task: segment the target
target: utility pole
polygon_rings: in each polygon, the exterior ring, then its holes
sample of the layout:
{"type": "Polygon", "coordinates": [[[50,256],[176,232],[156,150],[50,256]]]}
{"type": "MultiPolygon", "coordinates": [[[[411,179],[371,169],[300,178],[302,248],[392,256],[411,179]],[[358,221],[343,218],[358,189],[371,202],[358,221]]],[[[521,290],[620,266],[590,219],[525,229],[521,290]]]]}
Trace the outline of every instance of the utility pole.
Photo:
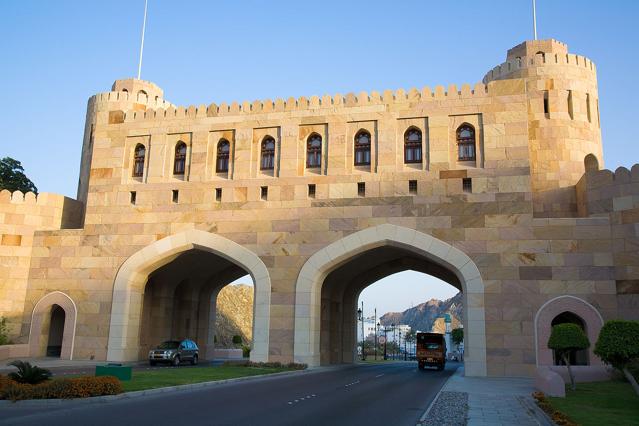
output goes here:
{"type": "Polygon", "coordinates": [[[377,359],[377,351],[378,333],[378,329],[376,311],[376,307],[374,310],[374,320],[373,324],[375,328],[374,343],[374,356],[375,362],[377,359]]]}
{"type": "Polygon", "coordinates": [[[365,342],[366,338],[364,330],[364,322],[365,318],[364,311],[364,304],[362,300],[361,304],[362,320],[362,358],[363,362],[366,358],[365,353],[365,342]]]}

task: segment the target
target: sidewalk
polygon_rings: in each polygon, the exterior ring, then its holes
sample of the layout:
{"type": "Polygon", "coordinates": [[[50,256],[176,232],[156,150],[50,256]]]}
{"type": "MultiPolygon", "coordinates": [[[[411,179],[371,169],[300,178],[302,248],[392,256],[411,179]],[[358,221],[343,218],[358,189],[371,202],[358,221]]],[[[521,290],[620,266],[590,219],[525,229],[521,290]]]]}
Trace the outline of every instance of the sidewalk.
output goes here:
{"type": "Polygon", "coordinates": [[[443,392],[462,392],[468,394],[468,409],[467,418],[469,426],[507,425],[528,426],[550,425],[547,419],[536,406],[531,395],[534,390],[533,379],[529,378],[501,378],[467,377],[463,376],[463,367],[460,367],[442,389],[443,392]]]}

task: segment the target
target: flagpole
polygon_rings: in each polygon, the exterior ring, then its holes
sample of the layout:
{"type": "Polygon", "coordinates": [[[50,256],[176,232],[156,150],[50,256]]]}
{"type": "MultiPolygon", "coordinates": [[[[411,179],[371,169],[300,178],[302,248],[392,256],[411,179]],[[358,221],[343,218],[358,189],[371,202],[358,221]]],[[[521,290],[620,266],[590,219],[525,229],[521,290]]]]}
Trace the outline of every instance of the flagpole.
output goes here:
{"type": "Polygon", "coordinates": [[[139,58],[138,72],[137,77],[138,81],[141,77],[141,71],[142,65],[143,51],[144,43],[145,29],[147,14],[147,6],[148,0],[145,0],[144,15],[142,31],[141,42],[139,58]]]}
{"type": "Polygon", "coordinates": [[[533,14],[533,24],[534,40],[537,40],[537,30],[536,11],[536,1],[534,0],[532,0],[533,14]]]}

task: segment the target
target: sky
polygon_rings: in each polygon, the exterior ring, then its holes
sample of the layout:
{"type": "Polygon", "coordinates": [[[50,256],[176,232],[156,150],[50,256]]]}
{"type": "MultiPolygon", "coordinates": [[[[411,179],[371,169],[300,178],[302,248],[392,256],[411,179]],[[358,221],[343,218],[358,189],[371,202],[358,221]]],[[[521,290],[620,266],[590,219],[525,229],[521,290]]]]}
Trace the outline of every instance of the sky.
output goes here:
{"type": "MultiPolygon", "coordinates": [[[[167,100],[178,105],[204,104],[367,91],[458,84],[480,82],[485,73],[505,60],[506,50],[532,37],[531,0],[385,1],[241,1],[149,0],[149,7],[142,77],[163,87],[167,100]]],[[[75,197],[87,99],[95,93],[109,91],[114,80],[136,76],[144,0],[81,1],[77,0],[4,0],[0,2],[0,50],[3,60],[0,69],[0,131],[4,134],[0,154],[18,159],[41,192],[55,192],[75,197]]],[[[597,64],[605,167],[612,169],[639,161],[637,145],[624,134],[639,115],[639,103],[634,100],[639,66],[637,22],[639,1],[537,0],[538,38],[554,38],[568,44],[570,52],[587,56],[597,64]]],[[[398,292],[407,297],[402,303],[419,302],[420,291],[398,292]]],[[[397,275],[399,285],[407,280],[407,275],[397,275]]],[[[431,297],[425,289],[422,301],[431,297]]]]}

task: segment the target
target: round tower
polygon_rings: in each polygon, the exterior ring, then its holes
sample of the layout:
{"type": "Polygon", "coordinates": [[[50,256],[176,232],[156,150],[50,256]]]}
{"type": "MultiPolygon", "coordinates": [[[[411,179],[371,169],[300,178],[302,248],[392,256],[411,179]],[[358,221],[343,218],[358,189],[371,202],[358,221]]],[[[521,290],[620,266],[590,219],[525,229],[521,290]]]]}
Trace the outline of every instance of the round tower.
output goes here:
{"type": "Polygon", "coordinates": [[[113,83],[111,92],[100,93],[93,96],[88,100],[82,151],[80,173],[78,185],[77,199],[86,206],[93,153],[95,139],[100,137],[107,130],[103,125],[123,123],[127,112],[143,112],[150,108],[167,108],[172,105],[163,99],[163,90],[152,82],[131,78],[118,80],[113,83]]]}
{"type": "Polygon", "coordinates": [[[526,41],[510,49],[507,54],[507,61],[487,73],[483,80],[486,85],[489,81],[520,78],[525,80],[528,100],[528,131],[532,190],[535,215],[543,217],[575,216],[577,212],[574,186],[584,174],[584,157],[592,153],[603,166],[596,69],[594,63],[585,57],[568,53],[568,45],[552,39],[526,41]]]}

